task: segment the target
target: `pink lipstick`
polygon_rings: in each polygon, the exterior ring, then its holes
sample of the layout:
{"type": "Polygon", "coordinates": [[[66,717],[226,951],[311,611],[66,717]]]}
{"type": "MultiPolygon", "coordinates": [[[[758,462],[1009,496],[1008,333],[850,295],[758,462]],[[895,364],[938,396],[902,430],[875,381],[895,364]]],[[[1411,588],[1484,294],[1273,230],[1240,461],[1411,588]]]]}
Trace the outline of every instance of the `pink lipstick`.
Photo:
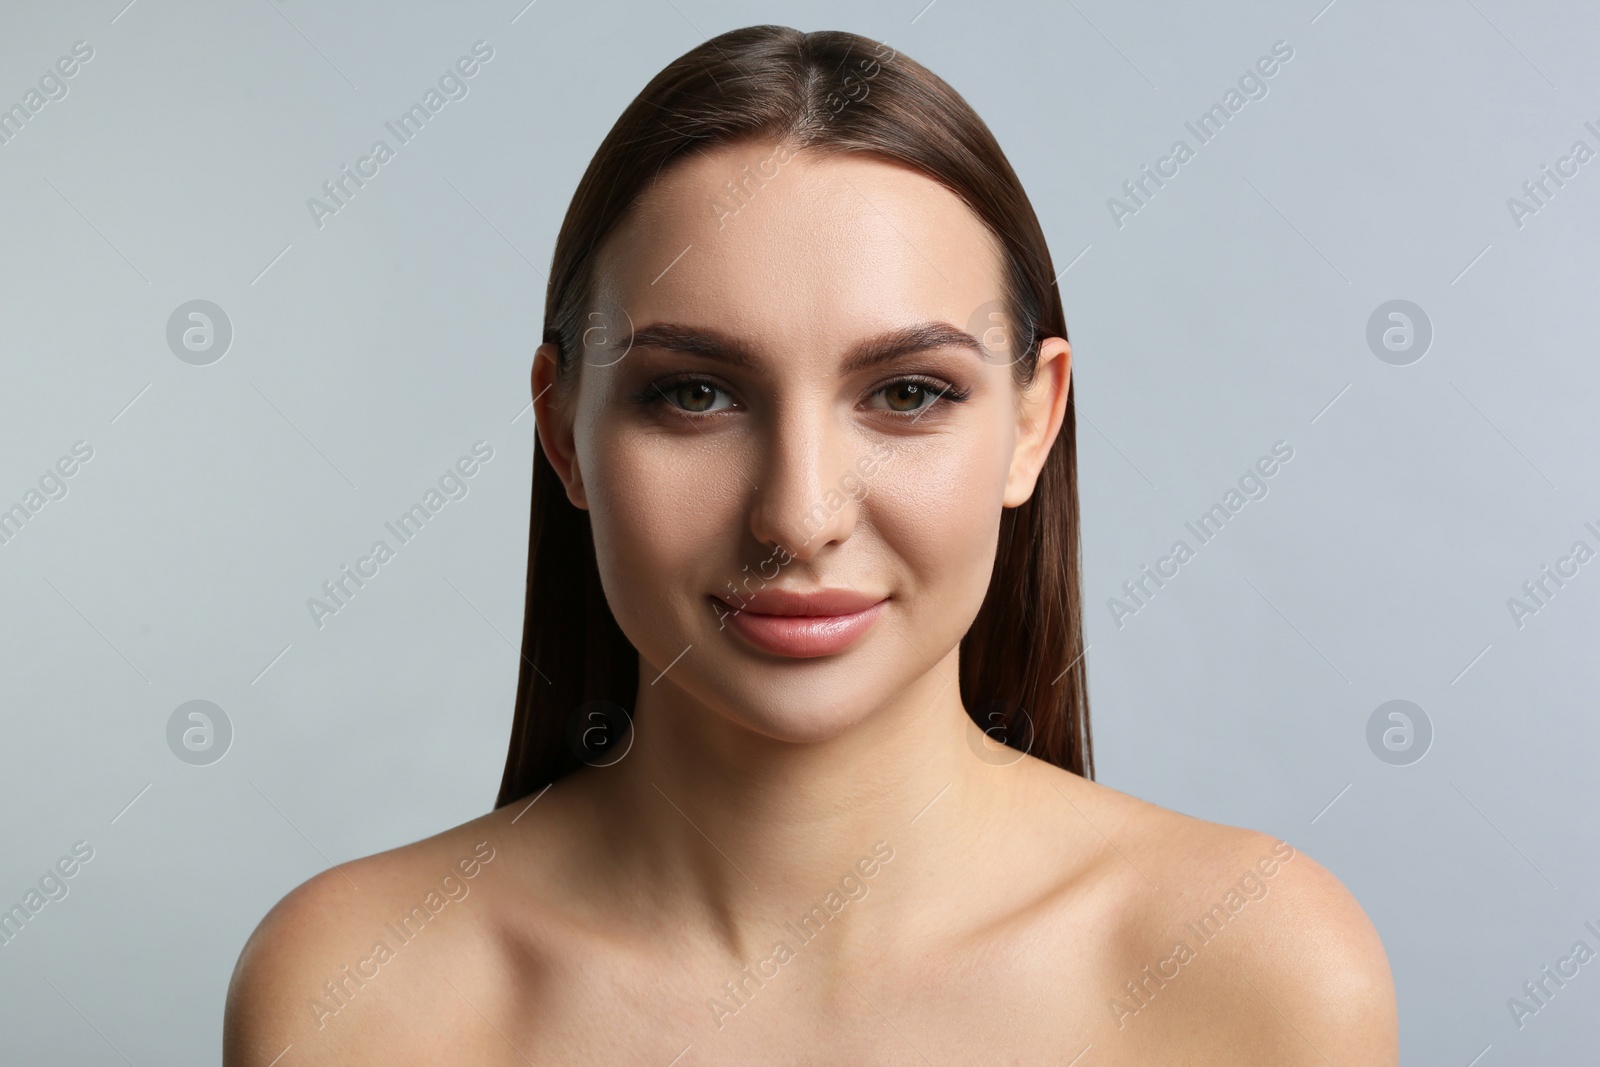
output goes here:
{"type": "Polygon", "coordinates": [[[718,613],[724,624],[730,626],[753,645],[764,651],[793,658],[812,658],[832,654],[848,648],[868,630],[881,612],[888,598],[865,595],[850,589],[827,589],[806,593],[775,589],[765,589],[738,603],[714,597],[727,611],[718,613]]]}

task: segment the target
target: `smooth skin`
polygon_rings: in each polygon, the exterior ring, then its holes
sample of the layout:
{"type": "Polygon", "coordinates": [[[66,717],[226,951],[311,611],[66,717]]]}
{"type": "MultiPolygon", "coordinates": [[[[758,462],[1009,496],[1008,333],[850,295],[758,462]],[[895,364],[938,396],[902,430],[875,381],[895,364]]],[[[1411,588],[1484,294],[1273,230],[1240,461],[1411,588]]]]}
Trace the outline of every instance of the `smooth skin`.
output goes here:
{"type": "Polygon", "coordinates": [[[641,658],[632,745],[615,764],[576,771],[540,794],[416,843],[322,872],[283,897],[244,946],[229,992],[224,1043],[228,1067],[311,1064],[1068,1064],[1391,1065],[1398,1062],[1395,996],[1384,949],[1347,889],[1309,857],[1265,835],[1175,814],[986,740],[961,704],[958,646],[986,594],[1002,510],[1026,502],[1062,422],[1071,379],[1068,341],[1045,339],[1034,384],[1021,392],[991,333],[982,352],[945,339],[869,365],[846,366],[864,341],[929,323],[961,332],[1000,294],[1000,250],[976,217],[945,188],[889,160],[781,151],[779,169],[734,213],[722,185],[783,147],[749,144],[695,154],[667,170],[603,251],[596,322],[575,389],[556,388],[552,346],[539,348],[531,375],[539,437],[573,504],[589,511],[606,598],[641,658]],[[773,589],[850,588],[888,600],[874,626],[846,651],[802,660],[761,651],[725,623],[716,600],[756,573],[773,589]],[[418,933],[403,941],[392,925],[419,904],[418,933]]]}

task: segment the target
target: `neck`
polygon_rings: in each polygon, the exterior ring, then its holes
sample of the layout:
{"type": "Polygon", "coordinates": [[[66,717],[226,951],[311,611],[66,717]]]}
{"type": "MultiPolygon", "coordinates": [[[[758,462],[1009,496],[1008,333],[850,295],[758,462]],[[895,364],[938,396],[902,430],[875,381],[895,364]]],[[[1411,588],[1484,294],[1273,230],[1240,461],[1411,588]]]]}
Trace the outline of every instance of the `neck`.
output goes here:
{"type": "MultiPolygon", "coordinates": [[[[774,740],[707,708],[680,690],[642,685],[635,711],[633,744],[626,756],[595,779],[596,814],[620,873],[676,918],[705,921],[735,956],[770,945],[774,931],[799,920],[833,891],[858,916],[892,897],[896,914],[909,914],[919,887],[933,896],[961,865],[961,857],[998,801],[994,768],[977,757],[970,745],[977,734],[957,693],[958,649],[946,660],[851,727],[825,740],[802,743],[774,740]],[[894,887],[869,900],[874,887],[894,887]]],[[[829,939],[839,951],[848,943],[841,937],[829,939]]]]}

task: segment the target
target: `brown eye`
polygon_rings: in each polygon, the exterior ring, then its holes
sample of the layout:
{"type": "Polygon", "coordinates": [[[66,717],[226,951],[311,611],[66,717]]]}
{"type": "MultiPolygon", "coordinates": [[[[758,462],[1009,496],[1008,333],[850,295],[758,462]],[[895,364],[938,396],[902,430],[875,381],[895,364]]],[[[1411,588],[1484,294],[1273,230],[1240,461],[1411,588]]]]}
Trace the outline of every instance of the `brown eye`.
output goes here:
{"type": "Polygon", "coordinates": [[[688,379],[669,384],[663,388],[664,396],[678,409],[692,414],[709,413],[733,406],[725,400],[719,404],[719,396],[725,396],[725,391],[708,381],[696,379],[688,379]]]}
{"type": "MultiPolygon", "coordinates": [[[[871,396],[870,406],[878,410],[901,414],[922,415],[950,404],[961,404],[971,396],[971,391],[944,380],[918,376],[899,379],[878,387],[871,396]]],[[[906,422],[914,422],[918,419],[910,419],[906,422]]]]}
{"type": "Polygon", "coordinates": [[[914,381],[905,381],[887,387],[884,392],[890,410],[901,412],[912,412],[922,407],[929,394],[926,384],[914,381]]]}

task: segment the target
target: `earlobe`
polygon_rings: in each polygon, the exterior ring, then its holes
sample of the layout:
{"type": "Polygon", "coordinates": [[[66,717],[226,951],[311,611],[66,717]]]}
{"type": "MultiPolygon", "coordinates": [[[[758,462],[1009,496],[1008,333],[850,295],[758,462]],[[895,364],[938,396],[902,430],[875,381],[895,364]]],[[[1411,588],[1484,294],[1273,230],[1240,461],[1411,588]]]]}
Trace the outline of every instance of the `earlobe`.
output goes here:
{"type": "Polygon", "coordinates": [[[1003,499],[1003,507],[1018,507],[1032,496],[1039,475],[1062,425],[1071,384],[1071,347],[1064,338],[1052,337],[1041,340],[1037,366],[1032,384],[1019,397],[1017,434],[1003,499]]]}
{"type": "Polygon", "coordinates": [[[570,475],[565,480],[568,498],[573,505],[581,510],[589,510],[580,470],[575,457],[570,465],[570,475]]]}
{"type": "Polygon", "coordinates": [[[558,402],[559,393],[556,387],[558,350],[554,344],[548,342],[540,345],[536,352],[531,374],[531,383],[536,433],[543,452],[565,487],[569,501],[579,508],[587,511],[588,505],[576,452],[572,424],[558,402]]]}

